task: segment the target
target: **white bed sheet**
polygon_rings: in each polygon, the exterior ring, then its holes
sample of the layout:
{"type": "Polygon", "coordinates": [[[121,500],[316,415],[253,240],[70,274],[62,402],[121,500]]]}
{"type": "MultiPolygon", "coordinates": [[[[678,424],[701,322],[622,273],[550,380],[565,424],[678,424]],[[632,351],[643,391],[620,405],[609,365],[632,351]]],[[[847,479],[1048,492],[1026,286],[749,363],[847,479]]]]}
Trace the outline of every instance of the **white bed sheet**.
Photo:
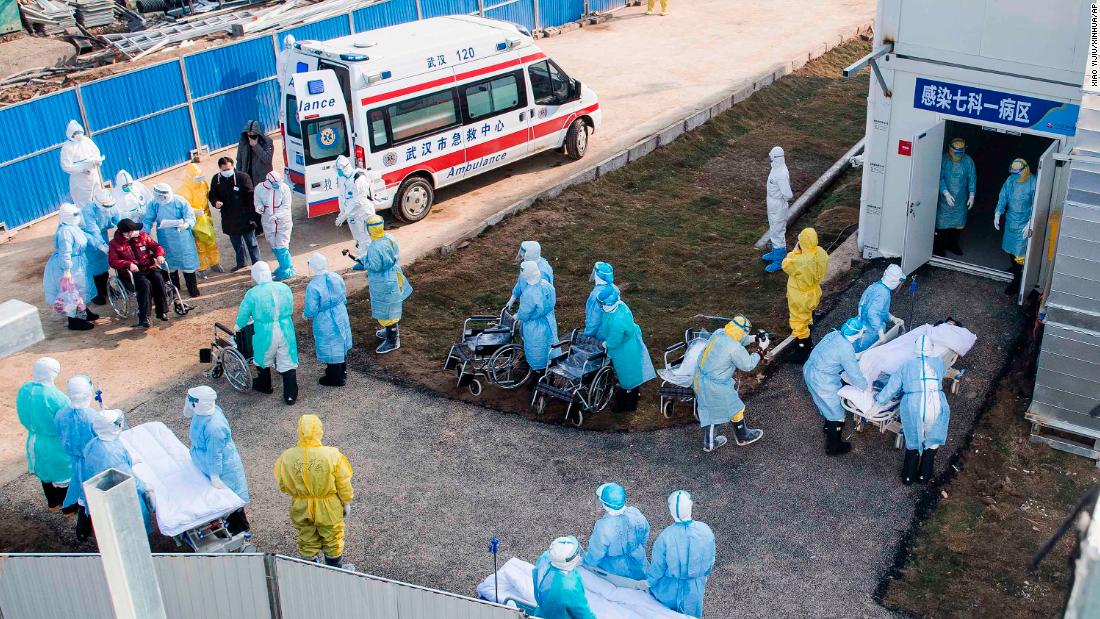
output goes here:
{"type": "Polygon", "coordinates": [[[667,367],[657,371],[658,375],[665,381],[683,387],[691,387],[693,382],[694,374],[706,344],[706,339],[698,338],[691,341],[686,348],[682,363],[675,368],[667,367]]]}
{"type": "MultiPolygon", "coordinates": [[[[595,615],[600,619],[691,619],[686,615],[669,610],[645,591],[619,587],[579,566],[589,605],[595,615]]],[[[502,602],[509,597],[520,600],[529,605],[534,606],[534,594],[532,576],[533,565],[517,558],[512,558],[498,570],[499,598],[502,602]]],[[[478,585],[477,590],[481,597],[490,601],[494,600],[494,577],[490,575],[478,585]]]]}
{"type": "Polygon", "coordinates": [[[965,357],[976,341],[976,336],[966,328],[945,324],[935,326],[924,324],[888,342],[865,350],[859,359],[860,369],[869,382],[873,382],[881,375],[891,375],[907,361],[915,356],[914,347],[916,340],[923,335],[929,335],[933,341],[934,355],[943,357],[949,350],[965,357]]]}
{"type": "Polygon", "coordinates": [[[134,474],[154,492],[156,520],[161,533],[168,536],[174,536],[228,514],[244,506],[244,501],[228,488],[218,489],[211,485],[208,478],[192,463],[188,448],[162,422],[149,422],[124,431],[120,439],[132,458],[134,474]]]}

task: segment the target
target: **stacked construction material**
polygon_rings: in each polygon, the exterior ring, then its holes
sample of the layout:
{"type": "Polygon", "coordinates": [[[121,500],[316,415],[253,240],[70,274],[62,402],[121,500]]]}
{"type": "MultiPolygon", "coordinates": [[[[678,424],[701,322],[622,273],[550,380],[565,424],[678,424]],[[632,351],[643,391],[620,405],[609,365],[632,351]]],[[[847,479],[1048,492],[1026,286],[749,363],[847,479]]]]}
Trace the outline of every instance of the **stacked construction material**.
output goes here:
{"type": "Polygon", "coordinates": [[[114,22],[114,0],[75,0],[76,14],[76,18],[82,26],[89,28],[102,26],[110,24],[114,22]]]}
{"type": "Polygon", "coordinates": [[[34,31],[47,35],[58,35],[64,33],[65,29],[76,27],[73,11],[66,3],[60,0],[33,0],[20,5],[24,18],[34,31]]]}

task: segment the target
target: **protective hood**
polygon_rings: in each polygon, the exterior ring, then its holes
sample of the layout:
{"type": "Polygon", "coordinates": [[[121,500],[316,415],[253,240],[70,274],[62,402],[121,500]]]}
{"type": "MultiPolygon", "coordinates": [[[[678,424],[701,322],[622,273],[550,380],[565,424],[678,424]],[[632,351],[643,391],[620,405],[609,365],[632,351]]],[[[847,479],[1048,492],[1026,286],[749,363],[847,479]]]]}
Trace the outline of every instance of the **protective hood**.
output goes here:
{"type": "Polygon", "coordinates": [[[737,315],[729,322],[725,326],[723,330],[725,334],[737,342],[742,342],[748,336],[751,331],[752,326],[750,321],[742,315],[737,315]]]}
{"type": "Polygon", "coordinates": [[[81,374],[68,379],[66,394],[70,401],[71,406],[75,408],[86,408],[90,405],[94,396],[94,389],[90,379],[87,375],[81,374]]]}
{"type": "Polygon", "coordinates": [[[925,335],[921,335],[914,343],[914,351],[918,357],[929,357],[934,355],[934,347],[932,339],[925,335]]]}
{"type": "Polygon", "coordinates": [[[693,500],[691,496],[688,492],[681,490],[677,490],[670,494],[668,498],[668,504],[671,515],[675,522],[690,522],[692,518],[693,500]]]}
{"type": "Polygon", "coordinates": [[[51,357],[42,357],[34,362],[32,369],[32,379],[36,382],[44,384],[53,385],[56,378],[60,372],[61,367],[59,362],[55,359],[51,357]]]}
{"type": "Polygon", "coordinates": [[[590,280],[598,284],[614,284],[614,271],[612,265],[603,261],[595,263],[593,270],[590,276],[590,280]]]}
{"type": "Polygon", "coordinates": [[[261,261],[254,263],[251,268],[251,276],[255,284],[262,284],[272,282],[272,273],[270,267],[266,262],[261,260],[261,261]]]}
{"type": "Polygon", "coordinates": [[[187,397],[184,408],[184,415],[189,418],[194,415],[207,416],[211,415],[215,412],[217,395],[216,391],[212,388],[205,385],[201,385],[188,390],[187,397]]]}
{"type": "Polygon", "coordinates": [[[104,208],[110,208],[116,205],[116,200],[112,193],[108,190],[104,189],[97,194],[94,198],[95,202],[100,206],[104,208]]]}
{"type": "Polygon", "coordinates": [[[75,120],[70,120],[66,127],[66,138],[72,140],[75,133],[79,132],[81,133],[85,133],[84,129],[80,123],[75,120]]]}
{"type": "Polygon", "coordinates": [[[174,198],[174,193],[170,185],[166,183],[158,183],[153,186],[154,195],[154,199],[163,204],[170,202],[174,198]]]}
{"type": "Polygon", "coordinates": [[[609,286],[600,291],[597,297],[598,302],[603,306],[606,311],[610,311],[621,302],[621,297],[619,292],[614,286],[609,286]]]}
{"type": "Polygon", "coordinates": [[[1030,169],[1027,161],[1021,158],[1014,159],[1010,167],[1010,174],[1017,175],[1017,181],[1022,183],[1027,181],[1030,176],[1030,169]]]}
{"type": "Polygon", "coordinates": [[[134,180],[132,176],[128,171],[124,170],[119,170],[115,177],[114,187],[121,188],[126,185],[132,184],[134,180]]]}
{"type": "Polygon", "coordinates": [[[537,263],[530,260],[528,260],[521,263],[521,276],[528,285],[535,285],[541,280],[542,276],[537,263]]]}
{"type": "Polygon", "coordinates": [[[531,240],[521,242],[519,251],[517,257],[521,260],[536,260],[541,257],[541,246],[539,242],[531,240]]]}
{"type": "Polygon", "coordinates": [[[861,338],[865,330],[865,326],[861,318],[857,316],[855,316],[846,321],[840,330],[842,335],[850,341],[853,342],[861,338]]]}
{"type": "Polygon", "coordinates": [[[354,172],[354,168],[349,158],[343,154],[337,157],[335,162],[335,166],[339,174],[344,177],[347,178],[352,176],[354,172]]]}
{"type": "Polygon", "coordinates": [[[818,246],[818,235],[813,227],[807,227],[800,232],[798,237],[799,241],[799,246],[802,252],[813,252],[818,246]]]}
{"type": "Polygon", "coordinates": [[[205,179],[201,169],[196,163],[190,163],[185,168],[185,179],[180,188],[180,194],[188,196],[188,201],[194,204],[194,200],[189,196],[201,194],[204,201],[209,190],[209,186],[205,179]]]}
{"type": "Polygon", "coordinates": [[[256,133],[262,136],[265,133],[262,125],[259,121],[255,120],[249,120],[245,125],[242,131],[242,137],[247,136],[248,133],[256,133]]]}
{"type": "Polygon", "coordinates": [[[383,237],[385,233],[384,230],[384,221],[381,216],[373,215],[367,219],[368,234],[372,240],[377,240],[383,237]]]}
{"type": "Polygon", "coordinates": [[[326,272],[328,269],[328,262],[326,257],[318,252],[314,252],[309,258],[307,262],[310,272],[314,275],[326,272]]]}
{"type": "Polygon", "coordinates": [[[776,146],[769,151],[769,158],[774,168],[780,165],[785,165],[784,159],[785,155],[783,148],[776,146]]]}
{"type": "Polygon", "coordinates": [[[278,189],[283,181],[283,175],[273,170],[266,175],[264,184],[268,189],[273,190],[278,189]]]}
{"type": "Polygon", "coordinates": [[[904,272],[901,267],[895,264],[891,264],[886,269],[881,281],[891,290],[895,290],[905,278],[904,272]]]}
{"type": "Polygon", "coordinates": [[[572,536],[560,537],[554,540],[549,549],[549,557],[552,565],[558,569],[567,572],[571,571],[577,567],[581,560],[580,545],[576,537],[572,536]]]}
{"type": "Polygon", "coordinates": [[[93,417],[92,422],[93,430],[97,436],[104,441],[113,441],[118,439],[123,429],[122,421],[123,417],[122,411],[118,409],[109,409],[97,412],[93,417]]]}
{"type": "Polygon", "coordinates": [[[301,416],[298,423],[298,435],[299,437],[297,445],[300,447],[317,447],[322,446],[322,441],[324,432],[322,423],[318,416],[313,414],[307,414],[301,416]]]}
{"type": "Polygon", "coordinates": [[[81,223],[82,219],[81,211],[74,205],[70,203],[61,204],[59,211],[59,219],[61,224],[77,226],[81,223]]]}
{"type": "Polygon", "coordinates": [[[627,494],[624,488],[616,483],[605,483],[598,487],[595,494],[609,515],[619,515],[625,510],[627,494]]]}

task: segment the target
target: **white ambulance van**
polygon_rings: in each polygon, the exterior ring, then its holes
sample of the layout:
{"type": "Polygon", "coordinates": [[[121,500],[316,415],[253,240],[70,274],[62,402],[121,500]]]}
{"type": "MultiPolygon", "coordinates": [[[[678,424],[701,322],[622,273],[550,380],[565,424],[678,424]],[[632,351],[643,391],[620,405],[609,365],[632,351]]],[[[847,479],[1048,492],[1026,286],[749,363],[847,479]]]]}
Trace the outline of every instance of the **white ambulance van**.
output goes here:
{"type": "Polygon", "coordinates": [[[529,33],[512,23],[469,16],[432,18],[325,41],[292,41],[279,56],[279,77],[282,88],[281,123],[289,178],[306,199],[308,216],[318,216],[338,210],[335,159],[344,154],[369,173],[377,209],[392,207],[394,216],[402,222],[415,222],[428,215],[437,189],[548,149],[562,149],[567,157],[578,160],[586,151],[589,134],[600,126],[601,113],[595,92],[564,72],[537,47],[529,33]]]}

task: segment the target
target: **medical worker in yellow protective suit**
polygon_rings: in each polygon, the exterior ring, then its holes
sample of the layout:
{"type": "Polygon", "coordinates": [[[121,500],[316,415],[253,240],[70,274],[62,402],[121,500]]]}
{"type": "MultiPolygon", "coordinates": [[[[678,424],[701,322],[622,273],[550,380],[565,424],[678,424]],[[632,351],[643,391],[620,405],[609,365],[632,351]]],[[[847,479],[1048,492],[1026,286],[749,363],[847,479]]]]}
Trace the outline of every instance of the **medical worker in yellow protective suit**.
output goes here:
{"type": "Polygon", "coordinates": [[[790,317],[789,322],[795,340],[795,348],[790,357],[792,362],[801,363],[808,358],[812,345],[810,329],[813,323],[813,311],[819,304],[822,294],[821,283],[827,271],[829,258],[828,253],[818,245],[818,236],[814,228],[805,228],[799,233],[797,246],[783,260],[782,265],[783,271],[788,274],[787,297],[790,317]]]}
{"type": "Polygon", "coordinates": [[[191,207],[195,214],[196,222],[192,229],[199,260],[199,278],[205,278],[205,271],[210,270],[219,273],[225,272],[220,265],[220,256],[211,215],[208,197],[210,187],[202,172],[201,168],[195,163],[186,165],[184,182],[177,190],[177,195],[184,199],[191,207]]]}
{"type": "Polygon", "coordinates": [[[325,565],[340,567],[344,547],[345,529],[344,519],[350,514],[350,505],[354,495],[351,484],[352,468],[346,457],[336,448],[322,445],[323,427],[317,415],[307,414],[299,418],[297,446],[284,451],[275,463],[274,472],[280,491],[291,496],[290,519],[298,534],[297,540],[299,555],[308,560],[319,560],[323,551],[325,565]]]}
{"type": "MultiPolygon", "coordinates": [[[[646,14],[651,15],[655,14],[655,8],[656,0],[647,0],[647,9],[646,14]]],[[[668,14],[668,0],[660,0],[661,8],[661,15],[664,16],[668,14]]]]}

